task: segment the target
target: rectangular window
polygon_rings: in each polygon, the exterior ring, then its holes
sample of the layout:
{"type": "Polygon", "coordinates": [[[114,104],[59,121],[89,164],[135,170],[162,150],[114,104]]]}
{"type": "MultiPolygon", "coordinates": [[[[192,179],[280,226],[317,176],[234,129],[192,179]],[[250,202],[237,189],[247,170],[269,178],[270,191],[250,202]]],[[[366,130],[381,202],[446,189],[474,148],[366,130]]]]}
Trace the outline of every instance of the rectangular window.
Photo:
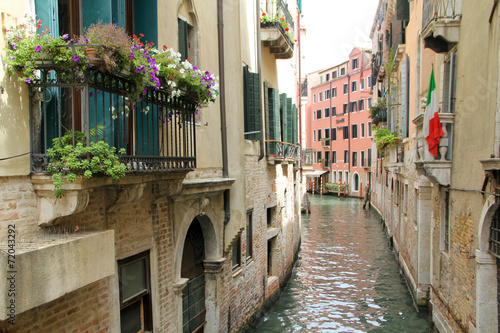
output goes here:
{"type": "Polygon", "coordinates": [[[364,90],[365,86],[365,79],[363,78],[361,78],[360,83],[360,90],[364,90]]]}
{"type": "Polygon", "coordinates": [[[368,108],[369,110],[372,106],[372,98],[369,98],[367,99],[368,103],[368,108]]]}
{"type": "Polygon", "coordinates": [[[352,138],[357,138],[357,124],[353,124],[352,127],[352,138]]]}
{"type": "Polygon", "coordinates": [[[362,111],[365,109],[364,104],[364,99],[360,99],[358,103],[359,105],[359,110],[362,111]]]}
{"type": "Polygon", "coordinates": [[[331,114],[332,116],[336,116],[336,107],[335,106],[331,108],[331,114]]]}
{"type": "Polygon", "coordinates": [[[241,236],[240,236],[233,245],[232,250],[232,269],[234,270],[239,268],[240,266],[241,268],[241,236]]]}
{"type": "Polygon", "coordinates": [[[353,60],[352,58],[352,70],[354,70],[358,68],[359,66],[358,62],[358,58],[354,58],[353,60]]]}
{"type": "Polygon", "coordinates": [[[124,330],[137,332],[139,331],[152,330],[152,317],[151,300],[150,277],[150,265],[149,252],[146,251],[122,260],[118,260],[119,286],[120,310],[120,319],[122,331],[124,330]]]}
{"type": "Polygon", "coordinates": [[[365,123],[361,123],[360,125],[361,131],[361,138],[364,138],[365,136],[365,123]]]}
{"type": "Polygon", "coordinates": [[[349,128],[348,126],[344,126],[343,129],[343,138],[345,139],[349,139],[349,128]]]}
{"type": "Polygon", "coordinates": [[[357,81],[352,81],[351,84],[351,90],[352,92],[356,92],[357,90],[357,81]]]}
{"type": "Polygon", "coordinates": [[[316,120],[316,110],[315,110],[311,113],[313,113],[313,120],[316,120]]]}
{"type": "Polygon", "coordinates": [[[325,90],[324,93],[325,100],[330,99],[330,90],[328,89],[329,90],[325,90]]]}
{"type": "Polygon", "coordinates": [[[322,153],[321,151],[317,151],[317,163],[321,163],[320,162],[322,158],[322,153]]]}
{"type": "Polygon", "coordinates": [[[341,76],[345,75],[345,67],[343,68],[341,68],[340,73],[341,76]]]}
{"type": "Polygon", "coordinates": [[[318,129],[318,141],[320,141],[322,137],[322,129],[318,129]]]}
{"type": "Polygon", "coordinates": [[[330,74],[326,74],[326,81],[329,81],[330,79],[330,74]]]}
{"type": "Polygon", "coordinates": [[[367,166],[370,167],[371,167],[372,156],[370,155],[372,155],[372,151],[370,147],[367,151],[367,166]]]}
{"type": "Polygon", "coordinates": [[[318,101],[321,102],[322,100],[322,92],[319,92],[318,95],[318,101]]]}
{"type": "Polygon", "coordinates": [[[343,104],[343,114],[347,114],[347,107],[348,107],[347,103],[345,104],[343,104]]]}
{"type": "Polygon", "coordinates": [[[336,162],[336,151],[332,151],[332,164],[335,164],[336,162]]]}
{"type": "Polygon", "coordinates": [[[367,124],[368,130],[368,137],[372,137],[372,122],[368,122],[368,126],[367,124]]]}
{"type": "Polygon", "coordinates": [[[352,165],[353,167],[357,167],[357,152],[352,152],[352,165]]]}
{"type": "Polygon", "coordinates": [[[325,156],[324,160],[325,158],[324,164],[323,162],[324,167],[328,167],[329,161],[330,163],[329,158],[330,157],[329,154],[330,152],[329,151],[325,151],[325,156]]]}
{"type": "Polygon", "coordinates": [[[324,117],[327,118],[330,116],[330,111],[329,113],[330,109],[329,108],[325,108],[324,111],[324,117]]]}
{"type": "Polygon", "coordinates": [[[370,88],[371,87],[371,83],[372,79],[371,76],[368,76],[367,79],[367,87],[370,88]]]}
{"type": "Polygon", "coordinates": [[[365,165],[365,151],[360,151],[360,165],[363,167],[365,167],[366,163],[365,165]]]}
{"type": "Polygon", "coordinates": [[[326,138],[330,138],[330,130],[329,128],[325,128],[324,131],[324,137],[326,138]]]}
{"type": "Polygon", "coordinates": [[[316,94],[313,94],[313,104],[317,103],[316,102],[316,94]]]}
{"type": "Polygon", "coordinates": [[[252,259],[253,255],[253,216],[252,211],[248,211],[247,214],[247,220],[246,237],[247,235],[246,242],[246,257],[247,261],[252,259]]]}
{"type": "Polygon", "coordinates": [[[443,205],[442,212],[443,210],[442,219],[442,225],[441,223],[442,228],[441,232],[442,238],[442,250],[448,253],[449,249],[449,211],[449,191],[445,190],[444,191],[444,196],[443,205]]]}
{"type": "Polygon", "coordinates": [[[337,91],[336,87],[335,87],[331,89],[331,97],[333,98],[337,97],[337,91]]]}
{"type": "Polygon", "coordinates": [[[337,140],[337,130],[336,128],[332,128],[331,131],[331,139],[332,141],[337,140]]]}
{"type": "Polygon", "coordinates": [[[332,79],[336,78],[337,76],[337,71],[333,71],[332,74],[332,79]]]}
{"type": "Polygon", "coordinates": [[[350,151],[346,150],[344,152],[344,163],[347,164],[349,163],[349,152],[350,151]]]}
{"type": "Polygon", "coordinates": [[[313,142],[314,142],[318,141],[316,139],[316,130],[313,130],[313,142]]]}
{"type": "Polygon", "coordinates": [[[352,101],[354,102],[350,102],[350,111],[353,112],[357,111],[357,101],[352,101]]]}
{"type": "Polygon", "coordinates": [[[316,117],[317,119],[321,119],[322,117],[322,110],[320,109],[316,111],[317,115],[316,117]]]}
{"type": "Polygon", "coordinates": [[[268,207],[267,210],[267,214],[266,218],[267,224],[267,228],[272,227],[273,223],[273,219],[275,214],[275,207],[268,207]]]}
{"type": "Polygon", "coordinates": [[[348,85],[346,82],[343,86],[343,91],[344,95],[348,93],[348,85]]]}

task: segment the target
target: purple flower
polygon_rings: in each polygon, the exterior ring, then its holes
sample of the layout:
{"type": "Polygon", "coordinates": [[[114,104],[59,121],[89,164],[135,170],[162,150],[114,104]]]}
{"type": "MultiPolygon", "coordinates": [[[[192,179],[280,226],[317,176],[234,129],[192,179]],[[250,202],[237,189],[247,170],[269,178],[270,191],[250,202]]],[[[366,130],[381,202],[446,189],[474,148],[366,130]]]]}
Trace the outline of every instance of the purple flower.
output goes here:
{"type": "Polygon", "coordinates": [[[63,36],[62,34],[63,39],[65,40],[69,38],[69,35],[68,34],[64,34],[63,36]]]}
{"type": "Polygon", "coordinates": [[[79,60],[79,56],[75,56],[75,58],[74,56],[72,60],[76,62],[80,61],[79,60]]]}
{"type": "Polygon", "coordinates": [[[134,53],[133,55],[133,51],[130,51],[129,59],[132,60],[135,58],[134,53]]]}
{"type": "Polygon", "coordinates": [[[17,37],[18,40],[22,40],[22,37],[17,37]]]}
{"type": "Polygon", "coordinates": [[[136,73],[140,73],[144,70],[145,66],[140,66],[136,68],[135,71],[136,73]]]}
{"type": "Polygon", "coordinates": [[[26,78],[24,81],[27,83],[31,83],[31,82],[30,78],[26,78]]]}
{"type": "Polygon", "coordinates": [[[16,44],[12,43],[11,42],[11,46],[15,51],[16,47],[16,44]]]}
{"type": "Polygon", "coordinates": [[[89,41],[85,36],[84,41],[87,43],[89,43],[89,41]]]}
{"type": "Polygon", "coordinates": [[[39,45],[35,47],[35,51],[39,52],[40,50],[41,52],[41,46],[39,45]]]}
{"type": "Polygon", "coordinates": [[[193,66],[193,70],[196,70],[199,69],[195,66],[193,66]]]}
{"type": "Polygon", "coordinates": [[[145,86],[143,89],[143,93],[146,94],[147,93],[147,89],[145,86]]]}
{"type": "Polygon", "coordinates": [[[91,90],[89,93],[89,97],[92,97],[93,96],[93,92],[91,90]]]}

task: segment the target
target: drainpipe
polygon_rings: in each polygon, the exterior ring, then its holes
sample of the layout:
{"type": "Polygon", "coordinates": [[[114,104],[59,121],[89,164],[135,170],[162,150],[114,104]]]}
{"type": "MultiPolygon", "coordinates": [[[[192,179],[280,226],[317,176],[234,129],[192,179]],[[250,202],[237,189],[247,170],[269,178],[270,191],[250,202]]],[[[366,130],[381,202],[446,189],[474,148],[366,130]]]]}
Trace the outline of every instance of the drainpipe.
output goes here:
{"type": "Polygon", "coordinates": [[[329,165],[330,177],[329,177],[331,182],[334,183],[335,183],[335,179],[332,179],[332,162],[331,164],[332,159],[333,149],[332,144],[333,146],[332,137],[332,116],[333,118],[332,109],[332,101],[333,97],[331,92],[332,90],[332,80],[330,80],[329,88],[330,100],[330,109],[329,113],[330,119],[330,131],[329,129],[330,135],[330,141],[329,145],[330,155],[330,160],[329,165]]]}
{"type": "MultiPolygon", "coordinates": [[[[256,13],[255,17],[256,21],[257,56],[257,64],[258,68],[257,68],[259,76],[259,86],[258,90],[259,92],[259,96],[262,96],[262,84],[261,74],[262,70],[261,47],[261,39],[260,16],[260,0],[256,0],[256,13]]],[[[260,143],[260,154],[258,160],[259,162],[264,156],[265,147],[264,144],[264,131],[265,125],[264,127],[265,122],[263,109],[262,104],[262,97],[260,99],[261,106],[260,111],[261,109],[260,116],[261,120],[260,143]]]]}
{"type": "MultiPolygon", "coordinates": [[[[351,141],[352,133],[350,125],[350,112],[351,114],[350,107],[350,89],[351,91],[350,82],[350,74],[347,74],[348,80],[348,109],[347,107],[348,115],[348,134],[349,132],[348,139],[348,161],[349,159],[348,168],[348,173],[347,184],[350,185],[349,181],[351,176],[352,155],[351,148],[351,141]]],[[[350,186],[347,188],[351,188],[350,186]]],[[[349,193],[349,191],[346,192],[349,193]]]]}
{"type": "MultiPolygon", "coordinates": [[[[226,111],[225,94],[225,72],[224,51],[223,7],[223,0],[218,0],[217,5],[218,33],[218,46],[219,60],[220,104],[221,130],[222,156],[222,168],[223,178],[229,178],[228,169],[227,133],[226,111]]],[[[228,223],[230,218],[230,190],[228,189],[224,191],[224,217],[223,240],[223,252],[225,248],[225,227],[228,223]]]]}
{"type": "MultiPolygon", "coordinates": [[[[297,29],[296,27],[297,35],[297,41],[298,63],[298,96],[297,100],[298,108],[298,130],[299,128],[298,139],[301,153],[299,156],[299,182],[302,183],[303,165],[302,161],[303,157],[302,134],[302,123],[301,90],[302,77],[301,76],[301,38],[300,19],[301,13],[298,9],[297,22],[297,29]]],[[[298,2],[297,4],[297,10],[298,8],[298,2]]]]}

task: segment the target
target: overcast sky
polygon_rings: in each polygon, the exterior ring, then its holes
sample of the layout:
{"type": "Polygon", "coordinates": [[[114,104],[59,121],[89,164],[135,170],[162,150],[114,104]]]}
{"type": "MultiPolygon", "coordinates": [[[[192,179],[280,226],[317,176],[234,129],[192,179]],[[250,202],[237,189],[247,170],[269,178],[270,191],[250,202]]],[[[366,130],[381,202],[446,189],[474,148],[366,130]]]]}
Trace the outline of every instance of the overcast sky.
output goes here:
{"type": "Polygon", "coordinates": [[[358,46],[371,48],[371,41],[369,38],[370,31],[379,0],[302,0],[303,6],[302,10],[304,17],[301,23],[306,29],[306,38],[302,42],[302,72],[303,76],[308,73],[335,65],[347,60],[349,54],[353,47],[358,46]]]}

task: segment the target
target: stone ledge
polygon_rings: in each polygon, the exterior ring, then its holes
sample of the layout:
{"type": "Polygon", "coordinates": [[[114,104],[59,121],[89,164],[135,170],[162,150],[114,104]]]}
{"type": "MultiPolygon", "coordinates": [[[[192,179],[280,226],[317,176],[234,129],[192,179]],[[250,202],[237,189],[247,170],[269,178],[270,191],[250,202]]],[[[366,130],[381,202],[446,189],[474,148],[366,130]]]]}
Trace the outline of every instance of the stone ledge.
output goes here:
{"type": "MultiPolygon", "coordinates": [[[[16,244],[15,265],[14,273],[15,277],[15,309],[16,315],[54,300],[64,295],[97,281],[115,274],[114,241],[114,231],[110,230],[101,232],[76,234],[69,236],[57,236],[50,237],[50,241],[29,243],[25,246],[21,243],[16,244]]],[[[0,308],[6,309],[11,300],[8,296],[9,286],[5,283],[0,283],[0,308]]],[[[8,256],[6,251],[0,251],[0,263],[2,267],[8,267],[8,256]]],[[[7,311],[0,311],[0,321],[7,319],[7,311]]]]}

